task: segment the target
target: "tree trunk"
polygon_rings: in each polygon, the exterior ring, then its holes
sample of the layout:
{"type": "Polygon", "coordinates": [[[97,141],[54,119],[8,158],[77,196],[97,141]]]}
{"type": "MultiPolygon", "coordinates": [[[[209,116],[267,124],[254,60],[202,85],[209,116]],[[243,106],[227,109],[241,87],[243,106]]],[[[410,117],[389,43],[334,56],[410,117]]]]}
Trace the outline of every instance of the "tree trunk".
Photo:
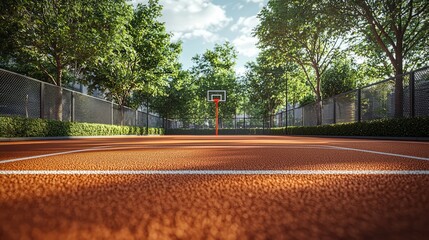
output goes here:
{"type": "Polygon", "coordinates": [[[57,87],[55,91],[55,119],[59,121],[62,121],[63,112],[62,95],[63,91],[62,86],[62,68],[60,60],[57,57],[57,62],[56,75],[57,79],[55,80],[57,81],[56,83],[57,87]]]}
{"type": "Polygon", "coordinates": [[[403,68],[402,53],[398,53],[396,57],[395,72],[395,114],[395,118],[399,118],[403,117],[403,68]]]}
{"type": "Polygon", "coordinates": [[[317,125],[321,125],[322,123],[322,116],[321,99],[321,92],[320,87],[321,89],[321,85],[320,83],[321,79],[320,75],[319,70],[320,69],[316,68],[316,109],[317,121],[317,125]]]}

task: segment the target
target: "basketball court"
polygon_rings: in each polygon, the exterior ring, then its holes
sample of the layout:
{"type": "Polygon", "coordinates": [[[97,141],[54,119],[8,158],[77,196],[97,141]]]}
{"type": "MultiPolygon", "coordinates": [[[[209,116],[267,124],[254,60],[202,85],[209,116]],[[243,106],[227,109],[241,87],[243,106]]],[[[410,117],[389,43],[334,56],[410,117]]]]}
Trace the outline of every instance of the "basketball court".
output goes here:
{"type": "Polygon", "coordinates": [[[155,136],[151,137],[122,137],[40,141],[0,142],[0,239],[28,238],[33,239],[90,238],[139,239],[202,238],[206,239],[333,238],[392,238],[423,239],[429,235],[429,142],[330,138],[277,136],[155,136]]]}

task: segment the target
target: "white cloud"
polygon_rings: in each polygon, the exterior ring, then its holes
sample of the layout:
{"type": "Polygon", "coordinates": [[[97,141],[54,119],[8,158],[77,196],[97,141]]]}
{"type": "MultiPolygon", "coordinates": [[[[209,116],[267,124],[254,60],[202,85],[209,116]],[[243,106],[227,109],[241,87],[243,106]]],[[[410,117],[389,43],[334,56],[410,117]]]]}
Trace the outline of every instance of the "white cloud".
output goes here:
{"type": "Polygon", "coordinates": [[[258,55],[259,51],[256,45],[258,41],[258,39],[252,36],[253,29],[256,27],[259,22],[256,16],[252,16],[246,18],[241,16],[235,24],[231,26],[230,31],[237,31],[241,34],[232,41],[232,42],[238,51],[240,55],[248,57],[254,57],[258,55]]]}
{"type": "Polygon", "coordinates": [[[258,42],[257,38],[251,36],[245,35],[241,35],[233,40],[232,42],[236,48],[240,55],[242,55],[248,57],[254,57],[258,55],[259,51],[259,50],[256,45],[258,42]]]}
{"type": "Polygon", "coordinates": [[[238,31],[243,34],[248,34],[250,35],[255,27],[258,25],[259,21],[256,15],[254,16],[249,17],[245,18],[246,17],[240,17],[237,22],[233,25],[231,26],[230,30],[233,31],[238,31]]]}
{"type": "Polygon", "coordinates": [[[174,33],[172,40],[175,41],[176,41],[180,39],[188,39],[197,38],[199,37],[203,39],[205,43],[206,42],[215,42],[220,40],[221,38],[220,36],[212,32],[202,29],[197,29],[192,31],[186,32],[178,32],[174,33]]]}
{"type": "Polygon", "coordinates": [[[165,22],[167,30],[171,32],[175,35],[174,40],[183,39],[187,39],[201,37],[207,42],[213,42],[218,40],[221,38],[215,33],[226,27],[233,19],[227,17],[225,9],[218,5],[213,4],[208,0],[164,0],[160,2],[163,6],[163,15],[161,20],[165,22]]]}
{"type": "Polygon", "coordinates": [[[265,0],[246,0],[247,3],[258,3],[259,5],[259,7],[263,7],[265,2],[265,0]]]}

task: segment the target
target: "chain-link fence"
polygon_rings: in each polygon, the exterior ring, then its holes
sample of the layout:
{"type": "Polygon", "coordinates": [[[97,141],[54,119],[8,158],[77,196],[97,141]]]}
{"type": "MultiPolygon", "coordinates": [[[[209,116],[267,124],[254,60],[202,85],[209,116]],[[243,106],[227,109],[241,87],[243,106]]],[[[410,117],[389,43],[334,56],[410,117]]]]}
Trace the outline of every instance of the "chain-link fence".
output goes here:
{"type": "MultiPolygon", "coordinates": [[[[251,117],[239,117],[219,120],[219,128],[224,129],[229,129],[233,128],[240,129],[261,128],[261,129],[277,127],[292,126],[310,126],[365,121],[377,119],[385,119],[392,118],[396,116],[408,117],[429,116],[429,67],[425,67],[399,76],[394,77],[354,90],[350,91],[325,99],[319,103],[312,103],[299,107],[280,112],[266,119],[258,119],[251,117]],[[402,87],[396,90],[396,80],[402,82],[402,87]],[[401,98],[397,98],[398,91],[400,91],[402,96],[401,98]],[[397,111],[395,107],[399,107],[403,111],[397,111]]],[[[176,129],[184,128],[193,129],[212,129],[216,126],[213,119],[188,119],[186,120],[168,120],[167,128],[176,129]]]]}
{"type": "Polygon", "coordinates": [[[82,122],[147,127],[163,127],[164,123],[162,118],[156,115],[150,113],[149,116],[144,112],[126,107],[122,107],[109,101],[83,94],[78,92],[63,88],[31,78],[5,70],[0,69],[0,115],[7,116],[21,116],[31,118],[40,118],[53,120],[82,122]]]}
{"type": "MultiPolygon", "coordinates": [[[[403,117],[429,116],[429,67],[425,67],[399,76],[394,77],[354,90],[325,99],[321,103],[320,117],[318,115],[317,103],[313,103],[297,108],[287,110],[287,122],[280,125],[274,125],[274,127],[295,126],[313,126],[318,125],[316,120],[321,117],[321,125],[339,123],[355,122],[372,120],[377,119],[386,119],[393,118],[398,114],[403,117]],[[402,82],[402,88],[396,89],[396,81],[402,82]],[[396,98],[399,90],[402,96],[401,98],[396,98]],[[402,111],[397,111],[396,107],[400,107],[402,111]]],[[[277,116],[284,115],[281,111],[277,116]]]]}

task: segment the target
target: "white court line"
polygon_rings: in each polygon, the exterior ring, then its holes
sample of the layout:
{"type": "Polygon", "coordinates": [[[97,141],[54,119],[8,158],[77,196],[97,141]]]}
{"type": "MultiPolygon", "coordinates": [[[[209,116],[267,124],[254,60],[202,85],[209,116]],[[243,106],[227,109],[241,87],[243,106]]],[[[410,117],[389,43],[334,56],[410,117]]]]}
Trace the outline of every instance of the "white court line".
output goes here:
{"type": "Polygon", "coordinates": [[[86,149],[74,150],[62,152],[25,157],[5,160],[0,160],[0,164],[28,160],[46,157],[62,155],[73,153],[86,152],[102,150],[114,150],[137,149],[172,149],[177,148],[192,149],[196,149],[203,148],[201,149],[214,148],[222,148],[220,149],[229,148],[237,148],[241,149],[250,148],[286,148],[284,149],[291,148],[297,149],[302,148],[307,149],[305,148],[320,149],[330,149],[326,146],[310,146],[312,145],[306,146],[292,146],[270,145],[272,146],[266,145],[260,145],[238,146],[230,146],[226,145],[224,146],[220,145],[206,146],[189,146],[185,145],[181,146],[175,145],[170,146],[131,146],[133,147],[125,146],[124,147],[106,146],[97,147],[86,149]]]}
{"type": "Polygon", "coordinates": [[[384,155],[391,156],[406,158],[414,159],[419,160],[429,161],[429,158],[413,156],[409,155],[405,155],[399,154],[389,153],[376,151],[360,149],[350,148],[334,146],[326,146],[333,149],[334,149],[350,151],[364,152],[369,153],[384,155]]]}
{"type": "Polygon", "coordinates": [[[362,141],[356,140],[352,140],[350,141],[331,141],[332,143],[336,142],[343,143],[393,143],[410,144],[418,144],[429,145],[429,142],[415,141],[396,140],[360,140],[362,141]]]}
{"type": "Polygon", "coordinates": [[[6,160],[0,160],[0,164],[5,163],[15,162],[20,161],[34,159],[45,157],[55,156],[59,155],[63,155],[73,153],[85,152],[92,151],[109,148],[109,146],[100,146],[102,147],[97,147],[86,149],[70,150],[72,151],[59,152],[48,154],[39,155],[26,157],[12,159],[6,160]]]}
{"type": "Polygon", "coordinates": [[[0,175],[429,175],[429,170],[0,170],[0,175]]]}

